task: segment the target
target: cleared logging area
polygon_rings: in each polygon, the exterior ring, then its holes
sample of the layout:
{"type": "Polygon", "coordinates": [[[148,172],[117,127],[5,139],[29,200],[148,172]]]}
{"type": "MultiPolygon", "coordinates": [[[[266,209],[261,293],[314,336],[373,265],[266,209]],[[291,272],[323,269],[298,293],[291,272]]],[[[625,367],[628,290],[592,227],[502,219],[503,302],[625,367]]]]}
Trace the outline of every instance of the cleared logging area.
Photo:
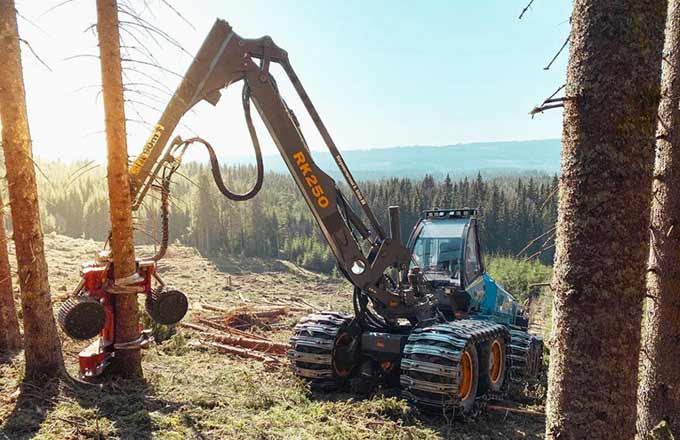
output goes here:
{"type": "MultiPolygon", "coordinates": [[[[143,364],[146,380],[142,382],[112,379],[101,389],[55,383],[40,390],[27,385],[19,398],[19,381],[22,371],[22,356],[0,360],[0,438],[78,439],[82,438],[245,439],[313,439],[320,438],[353,439],[542,439],[544,424],[541,406],[515,404],[511,412],[504,402],[472,421],[456,421],[425,415],[410,407],[391,390],[363,399],[344,394],[319,395],[310,393],[305,385],[293,377],[285,362],[268,362],[223,353],[209,345],[198,329],[155,327],[155,332],[160,341],[144,353],[143,364]]],[[[274,343],[286,343],[296,320],[309,308],[349,310],[351,288],[338,280],[301,269],[285,261],[248,259],[204,259],[192,248],[172,245],[162,267],[164,280],[190,294],[190,312],[185,322],[215,321],[215,317],[243,319],[232,312],[238,307],[255,310],[281,309],[276,303],[287,303],[288,310],[272,321],[266,313],[244,330],[274,343]]],[[[48,234],[46,238],[53,294],[58,300],[77,284],[80,262],[102,246],[97,242],[48,234]]],[[[67,366],[73,375],[77,373],[76,356],[82,345],[63,337],[67,366]]]]}

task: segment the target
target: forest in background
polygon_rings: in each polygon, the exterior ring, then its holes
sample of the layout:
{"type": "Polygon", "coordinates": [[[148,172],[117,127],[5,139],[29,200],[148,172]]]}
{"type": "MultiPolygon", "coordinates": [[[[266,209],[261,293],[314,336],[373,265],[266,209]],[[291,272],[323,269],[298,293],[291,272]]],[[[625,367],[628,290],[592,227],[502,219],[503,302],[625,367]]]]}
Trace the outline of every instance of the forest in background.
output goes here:
{"type": "MultiPolygon", "coordinates": [[[[205,256],[225,255],[284,258],[312,270],[330,272],[335,268],[335,260],[321,235],[309,210],[290,176],[286,174],[266,172],[261,192],[254,199],[244,202],[233,202],[223,197],[215,186],[209,166],[191,161],[183,165],[173,179],[170,205],[170,241],[194,246],[205,256]]],[[[529,242],[554,227],[556,219],[556,176],[528,173],[524,176],[505,176],[452,179],[436,179],[429,175],[422,178],[392,178],[361,182],[361,187],[380,222],[386,227],[388,206],[397,205],[401,207],[402,236],[405,241],[422,211],[434,207],[475,207],[481,209],[480,224],[485,253],[514,256],[529,242]]],[[[94,163],[78,163],[42,162],[39,189],[44,230],[74,237],[105,240],[110,230],[105,171],[94,163]]],[[[151,244],[160,235],[159,192],[147,195],[144,207],[136,213],[137,244],[151,244]]],[[[222,166],[223,177],[228,186],[239,191],[248,190],[257,173],[251,165],[222,166]]],[[[552,261],[551,237],[549,233],[523,254],[529,257],[545,243],[547,250],[537,257],[549,265],[552,261]]],[[[349,189],[341,184],[340,189],[351,199],[349,189]]],[[[354,211],[360,212],[358,204],[353,202],[354,211]]]]}
{"type": "MultiPolygon", "coordinates": [[[[568,46],[566,81],[530,112],[531,116],[563,107],[559,221],[554,228],[554,177],[445,179],[443,174],[365,182],[369,199],[384,222],[386,205],[403,204],[406,230],[422,209],[441,204],[479,206],[483,233],[492,262],[529,260],[550,257],[554,235],[558,244],[551,284],[554,320],[546,346],[551,350],[546,395],[529,396],[539,410],[505,406],[506,381],[546,383],[537,372],[543,343],[524,333],[521,320],[506,322],[468,306],[457,318],[483,318],[475,321],[448,322],[417,279],[379,293],[356,258],[356,319],[318,312],[294,328],[291,323],[259,330],[292,334],[290,356],[297,375],[338,386],[366,376],[401,385],[401,394],[378,393],[370,399],[316,398],[307,387],[276,393],[273,384],[301,384],[275,372],[268,357],[249,355],[260,362],[229,370],[229,359],[212,365],[203,348],[242,356],[246,351],[204,344],[207,327],[196,327],[190,344],[181,332],[147,356],[144,376],[140,349],[147,342],[140,332],[137,293],[144,290],[150,315],[170,289],[142,289],[137,275],[151,276],[152,270],[136,267],[129,195],[125,113],[129,81],[123,82],[124,63],[159,64],[131,59],[119,32],[133,23],[181,48],[173,38],[148,23],[124,0],[97,0],[97,24],[90,27],[98,37],[108,154],[106,175],[112,226],[113,266],[104,267],[108,277],[88,276],[84,298],[69,298],[59,315],[63,330],[78,304],[97,307],[109,325],[102,334],[100,350],[83,354],[98,363],[111,354],[119,381],[107,375],[88,397],[66,371],[74,347],[62,341],[55,325],[50,282],[66,272],[48,273],[48,257],[65,248],[81,256],[84,244],[92,253],[101,243],[51,234],[67,245],[46,247],[40,217],[43,212],[47,232],[70,228],[72,217],[78,215],[79,236],[87,237],[83,227],[108,228],[102,211],[97,210],[98,182],[73,197],[92,204],[92,219],[82,210],[70,210],[68,192],[81,178],[101,171],[87,162],[51,178],[45,173],[44,191],[39,198],[26,105],[20,42],[31,45],[19,35],[14,0],[0,1],[0,114],[21,312],[23,338],[16,314],[12,271],[5,246],[0,249],[0,336],[14,333],[0,344],[10,357],[0,359],[1,423],[3,437],[95,438],[200,437],[278,437],[485,438],[510,437],[558,439],[672,439],[680,430],[680,348],[680,282],[677,222],[680,215],[680,136],[672,136],[680,124],[680,0],[637,2],[575,0],[564,42],[543,70],[548,70],[568,46]],[[486,411],[504,411],[503,426],[514,411],[525,419],[507,434],[484,418],[486,411]],[[478,417],[479,434],[467,435],[464,423],[452,423],[457,415],[478,417]],[[406,341],[399,357],[383,343],[382,331],[406,341]],[[379,330],[374,347],[363,346],[362,332],[379,330]],[[442,417],[422,417],[417,408],[432,410],[441,400],[442,417]],[[373,301],[386,323],[369,315],[364,294],[373,301]],[[384,326],[399,317],[408,317],[412,325],[384,326]],[[393,352],[386,365],[372,349],[393,352]],[[541,426],[531,433],[525,423],[536,416],[541,426]],[[59,196],[40,205],[38,200],[51,190],[59,196]],[[158,365],[158,353],[179,358],[158,365]],[[306,430],[319,420],[327,431],[306,430]],[[543,216],[552,221],[533,233],[543,216]],[[305,366],[311,362],[322,366],[313,372],[305,366]],[[430,435],[422,435],[413,428],[426,427],[430,435]],[[222,398],[246,394],[236,402],[222,398]],[[118,12],[135,21],[119,21],[118,12]],[[360,406],[383,401],[383,407],[360,406]],[[49,211],[62,202],[66,209],[49,211]],[[297,351],[298,345],[317,349],[297,351]]],[[[237,206],[218,199],[204,168],[186,172],[185,194],[173,200],[180,228],[172,239],[198,247],[206,255],[258,256],[288,258],[315,270],[327,270],[315,228],[284,183],[277,181],[258,200],[237,206]]],[[[275,81],[267,76],[270,61],[280,61],[304,101],[306,96],[281,51],[277,56],[270,39],[241,40],[224,21],[218,21],[223,36],[204,45],[172,102],[216,101],[214,86],[245,80],[244,102],[259,87],[278,93],[275,81]],[[198,67],[218,48],[205,76],[198,67]],[[195,71],[206,79],[199,83],[190,79],[195,71]],[[228,80],[212,81],[225,72],[228,80]]],[[[256,300],[274,305],[262,292],[281,286],[278,272],[245,273],[239,281],[252,281],[247,291],[232,295],[231,273],[220,273],[213,258],[179,271],[189,287],[221,279],[220,286],[205,289],[219,302],[214,311],[256,300]]],[[[287,269],[304,275],[279,292],[337,299],[339,295],[317,295],[329,277],[287,269]]],[[[156,204],[151,200],[135,221],[141,243],[159,235],[156,204]]],[[[247,167],[225,169],[235,187],[245,187],[247,167]]],[[[176,246],[176,260],[201,259],[192,248],[176,246]]],[[[463,286],[472,297],[490,299],[479,286],[463,286]]],[[[258,333],[250,333],[250,346],[270,348],[258,333]]],[[[529,73],[532,93],[547,89],[529,73]]],[[[280,120],[267,117],[268,98],[259,101],[265,122],[280,120]]],[[[297,118],[283,106],[283,114],[297,126],[297,118]]],[[[495,312],[508,310],[497,295],[495,312]]],[[[534,0],[528,0],[518,19],[530,11],[534,0]]],[[[257,259],[263,262],[294,266],[286,261],[257,259]]],[[[459,288],[448,290],[457,306],[459,288]]],[[[314,311],[323,307],[299,299],[314,311]]],[[[294,136],[296,148],[306,143],[294,136]]],[[[0,227],[0,243],[7,241],[0,227]]]]}

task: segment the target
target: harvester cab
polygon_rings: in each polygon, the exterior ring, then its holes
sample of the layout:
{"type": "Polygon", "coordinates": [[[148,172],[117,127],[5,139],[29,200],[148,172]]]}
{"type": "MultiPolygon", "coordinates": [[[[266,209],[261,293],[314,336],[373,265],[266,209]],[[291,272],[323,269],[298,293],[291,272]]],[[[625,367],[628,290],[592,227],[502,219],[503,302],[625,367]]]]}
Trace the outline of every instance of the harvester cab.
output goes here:
{"type": "Polygon", "coordinates": [[[456,209],[435,209],[424,212],[423,216],[413,229],[407,245],[412,254],[411,268],[418,267],[426,283],[437,299],[439,311],[449,319],[461,319],[472,315],[483,316],[505,324],[526,325],[526,320],[514,297],[494,281],[485,271],[478,225],[478,210],[470,208],[456,209]]]}

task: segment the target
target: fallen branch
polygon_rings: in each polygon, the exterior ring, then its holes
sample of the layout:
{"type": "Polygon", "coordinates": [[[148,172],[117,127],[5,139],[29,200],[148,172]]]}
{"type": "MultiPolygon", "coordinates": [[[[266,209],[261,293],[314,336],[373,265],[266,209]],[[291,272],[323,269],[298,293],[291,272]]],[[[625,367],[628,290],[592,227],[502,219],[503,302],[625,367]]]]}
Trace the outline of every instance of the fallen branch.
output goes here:
{"type": "Polygon", "coordinates": [[[244,314],[252,316],[259,318],[276,318],[283,315],[287,315],[289,313],[289,309],[286,305],[281,307],[262,310],[257,310],[253,311],[249,310],[239,311],[239,314],[244,314]]]}
{"type": "Polygon", "coordinates": [[[486,409],[493,412],[510,413],[525,415],[540,417],[544,417],[546,415],[542,412],[531,410],[512,407],[503,406],[497,405],[487,405],[486,409]]]}
{"type": "Polygon", "coordinates": [[[218,351],[235,355],[241,357],[255,359],[263,362],[267,365],[277,365],[282,364],[280,360],[271,356],[268,356],[264,354],[250,350],[226,345],[215,342],[205,341],[201,341],[202,344],[208,347],[212,347],[218,351]]]}
{"type": "Polygon", "coordinates": [[[208,332],[200,334],[201,337],[232,346],[237,346],[260,352],[269,353],[277,355],[285,355],[289,349],[289,345],[268,340],[253,339],[241,336],[220,335],[208,332]]]}
{"type": "Polygon", "coordinates": [[[233,334],[248,337],[254,339],[259,339],[265,341],[269,340],[267,338],[257,335],[253,333],[247,332],[213,322],[207,319],[201,318],[199,316],[198,321],[203,324],[214,329],[233,334]]]}
{"type": "Polygon", "coordinates": [[[278,306],[283,306],[288,308],[292,312],[309,312],[315,310],[309,306],[305,307],[302,307],[280,301],[275,301],[263,299],[261,302],[269,305],[278,306]]]}
{"type": "Polygon", "coordinates": [[[290,314],[290,307],[281,305],[277,306],[253,307],[246,305],[228,309],[207,304],[199,304],[201,308],[212,311],[221,312],[223,316],[211,318],[211,322],[220,321],[225,325],[229,327],[236,328],[240,327],[245,328],[256,326],[268,325],[275,322],[279,317],[290,314]]]}
{"type": "Polygon", "coordinates": [[[322,311],[322,308],[315,306],[309,303],[303,299],[301,298],[295,298],[296,301],[306,305],[316,312],[318,312],[322,311]]]}
{"type": "Polygon", "coordinates": [[[227,313],[231,312],[229,311],[231,310],[220,307],[204,303],[200,303],[198,304],[202,309],[219,312],[227,313]]]}
{"type": "Polygon", "coordinates": [[[189,323],[181,322],[179,326],[202,332],[208,332],[211,330],[207,327],[191,323],[189,323]]]}

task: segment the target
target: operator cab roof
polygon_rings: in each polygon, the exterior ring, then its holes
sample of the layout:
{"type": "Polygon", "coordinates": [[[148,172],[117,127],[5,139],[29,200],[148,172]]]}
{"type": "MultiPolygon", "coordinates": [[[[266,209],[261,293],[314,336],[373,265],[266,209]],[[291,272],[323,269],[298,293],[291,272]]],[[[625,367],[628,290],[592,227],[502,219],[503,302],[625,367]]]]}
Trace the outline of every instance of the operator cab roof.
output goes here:
{"type": "Polygon", "coordinates": [[[461,273],[463,268],[466,242],[469,227],[477,212],[474,208],[464,208],[462,209],[436,209],[425,211],[422,218],[413,231],[409,241],[409,247],[412,253],[411,267],[419,266],[428,281],[457,285],[461,282],[461,273]]]}
{"type": "Polygon", "coordinates": [[[429,219],[440,219],[463,218],[469,218],[478,216],[478,209],[474,208],[465,208],[443,209],[436,208],[424,211],[424,218],[429,219]]]}

